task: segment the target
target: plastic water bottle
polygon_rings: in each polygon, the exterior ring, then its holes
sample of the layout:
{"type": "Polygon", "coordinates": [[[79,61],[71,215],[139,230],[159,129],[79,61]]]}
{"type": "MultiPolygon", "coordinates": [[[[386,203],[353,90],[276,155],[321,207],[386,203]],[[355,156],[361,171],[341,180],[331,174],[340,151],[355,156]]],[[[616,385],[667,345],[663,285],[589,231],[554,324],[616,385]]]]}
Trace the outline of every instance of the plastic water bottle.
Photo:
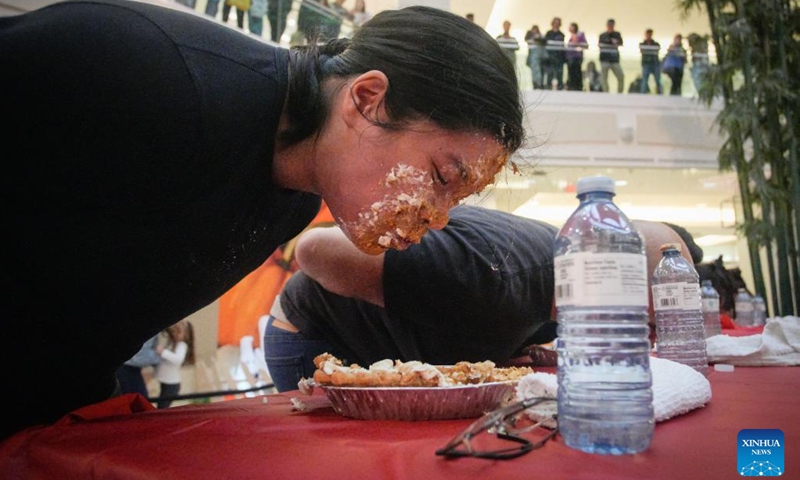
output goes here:
{"type": "Polygon", "coordinates": [[[656,320],[656,333],[658,357],[670,360],[687,365],[706,375],[708,368],[708,363],[705,339],[703,314],[701,307],[701,297],[698,274],[692,265],[681,254],[681,245],[673,243],[661,246],[662,257],[653,274],[652,280],[653,302],[656,320]]]}
{"type": "Polygon", "coordinates": [[[745,288],[739,288],[734,300],[736,313],[735,322],[738,326],[745,327],[753,326],[754,314],[754,306],[751,297],[745,288]]]}
{"type": "Polygon", "coordinates": [[[706,338],[721,334],[720,303],[720,297],[718,292],[713,286],[711,280],[703,280],[701,284],[701,305],[706,338]]]}
{"type": "Polygon", "coordinates": [[[762,296],[757,294],[752,297],[753,309],[754,307],[753,315],[754,319],[752,324],[755,326],[765,325],[767,313],[766,312],[766,306],[765,301],[762,296]]]}
{"type": "Polygon", "coordinates": [[[649,354],[647,271],[644,241],[626,217],[613,202],[615,182],[609,177],[586,177],[577,182],[577,194],[580,204],[558,234],[555,245],[555,293],[558,312],[558,423],[561,436],[569,447],[591,453],[620,454],[641,452],[648,447],[652,439],[654,425],[649,354]]]}

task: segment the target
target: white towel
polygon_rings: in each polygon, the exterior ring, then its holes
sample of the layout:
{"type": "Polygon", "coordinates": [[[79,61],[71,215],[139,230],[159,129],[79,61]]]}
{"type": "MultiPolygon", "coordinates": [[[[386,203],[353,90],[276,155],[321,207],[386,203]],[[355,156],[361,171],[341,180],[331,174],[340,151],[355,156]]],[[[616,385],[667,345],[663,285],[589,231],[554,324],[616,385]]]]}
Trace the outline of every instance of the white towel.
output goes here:
{"type": "Polygon", "coordinates": [[[781,366],[800,365],[800,317],[791,316],[771,318],[764,328],[763,333],[749,336],[735,337],[724,335],[717,335],[706,339],[708,359],[712,363],[723,363],[742,366],[781,366]]]}
{"type": "MultiPolygon", "coordinates": [[[[692,368],[682,364],[668,360],[651,357],[650,364],[652,375],[652,382],[654,417],[657,422],[663,421],[702,406],[710,400],[712,395],[709,381],[706,377],[692,368]]],[[[518,400],[536,396],[548,398],[557,398],[557,375],[539,372],[523,376],[517,385],[516,394],[518,400]]],[[[545,407],[538,406],[527,409],[528,416],[535,421],[539,421],[551,418],[555,411],[555,406],[545,407]]],[[[552,428],[556,425],[553,420],[548,420],[543,423],[546,427],[552,428]]]]}

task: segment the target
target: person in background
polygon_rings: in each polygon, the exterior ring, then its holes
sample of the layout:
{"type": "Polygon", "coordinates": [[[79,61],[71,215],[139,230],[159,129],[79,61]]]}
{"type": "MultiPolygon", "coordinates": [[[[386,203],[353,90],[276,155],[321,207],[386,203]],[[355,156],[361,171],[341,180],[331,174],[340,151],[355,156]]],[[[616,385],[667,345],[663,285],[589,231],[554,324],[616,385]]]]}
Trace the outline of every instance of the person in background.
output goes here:
{"type": "Polygon", "coordinates": [[[339,15],[343,19],[352,20],[352,15],[350,11],[344,6],[345,0],[334,0],[333,4],[329,6],[333,11],[339,15]]]}
{"type": "Polygon", "coordinates": [[[527,345],[550,342],[555,336],[555,325],[552,321],[553,293],[553,252],[556,228],[545,223],[482,207],[464,205],[453,209],[450,221],[443,230],[431,232],[420,243],[404,251],[375,256],[364,255],[351,247],[339,228],[321,228],[309,230],[298,238],[296,257],[301,270],[290,279],[274,303],[263,344],[268,368],[278,391],[294,389],[301,377],[310,378],[314,372],[313,357],[326,351],[350,362],[365,366],[382,359],[418,360],[438,364],[452,364],[460,360],[505,362],[527,345]]]}
{"type": "Polygon", "coordinates": [[[565,51],[565,35],[560,31],[561,21],[560,17],[554,17],[551,23],[551,28],[544,36],[547,52],[547,58],[544,81],[544,88],[563,90],[563,71],[566,60],[565,51]]]}
{"type": "Polygon", "coordinates": [[[579,30],[578,23],[572,22],[569,27],[570,37],[568,41],[568,47],[566,53],[567,68],[568,74],[567,89],[574,91],[583,91],[583,76],[582,72],[583,52],[588,46],[586,38],[583,32],[579,30]]]}
{"type": "Polygon", "coordinates": [[[587,68],[584,74],[584,83],[588,91],[593,92],[602,92],[603,90],[601,78],[600,73],[597,69],[594,61],[589,61],[587,64],[587,68]]]}
{"type": "Polygon", "coordinates": [[[297,27],[307,43],[320,42],[336,38],[330,35],[332,29],[340,28],[340,22],[331,9],[328,0],[302,0],[298,10],[297,21],[297,27]]]}
{"type": "Polygon", "coordinates": [[[267,0],[250,0],[250,7],[247,12],[248,16],[248,30],[254,35],[261,38],[263,34],[263,19],[267,12],[267,0]]]}
{"type": "Polygon", "coordinates": [[[447,223],[450,208],[489,185],[526,138],[518,80],[497,42],[480,27],[453,13],[421,6],[382,11],[349,38],[287,50],[190,13],[145,2],[118,0],[95,0],[91,2],[57,2],[32,12],[0,19],[0,91],[15,93],[3,100],[3,115],[10,124],[0,132],[4,155],[15,159],[14,174],[1,177],[4,218],[10,235],[2,264],[15,281],[1,293],[5,306],[36,335],[22,336],[0,354],[1,363],[14,366],[4,379],[12,385],[26,385],[0,413],[1,438],[28,426],[53,422],[77,408],[107,399],[117,391],[116,370],[158,332],[212,303],[257,268],[280,246],[300,233],[317,216],[322,198],[350,241],[369,254],[405,248],[447,223]],[[42,303],[57,306],[45,316],[29,306],[42,303]]]}
{"type": "Polygon", "coordinates": [[[682,44],[682,34],[676,34],[672,43],[669,47],[667,52],[663,61],[662,71],[670,78],[672,82],[670,91],[670,95],[676,95],[680,96],[682,92],[682,85],[685,63],[686,63],[687,53],[682,44]]]}
{"type": "Polygon", "coordinates": [[[702,36],[696,33],[690,33],[687,38],[691,51],[691,74],[694,87],[696,92],[699,92],[704,77],[710,68],[710,64],[708,52],[708,36],[702,36]]]}
{"type": "Polygon", "coordinates": [[[267,17],[270,27],[270,39],[276,43],[280,43],[280,40],[286,28],[287,23],[287,19],[292,7],[292,0],[267,0],[267,17]]]}
{"type": "Polygon", "coordinates": [[[544,67],[544,63],[547,53],[544,37],[541,33],[538,25],[534,25],[526,33],[524,39],[528,46],[528,54],[526,62],[531,71],[532,81],[532,85],[534,89],[543,89],[544,67]]]}
{"type": "Polygon", "coordinates": [[[186,6],[190,8],[190,9],[194,9],[196,2],[196,0],[175,0],[176,2],[186,6]]]}
{"type": "Polygon", "coordinates": [[[624,78],[624,73],[620,65],[620,60],[619,47],[623,45],[623,40],[621,34],[615,30],[615,19],[608,19],[606,25],[606,31],[602,33],[599,37],[600,60],[601,66],[601,79],[604,92],[609,92],[608,76],[609,70],[613,72],[617,82],[617,93],[622,93],[625,87],[624,78]]]}
{"type": "Polygon", "coordinates": [[[146,367],[159,365],[161,357],[157,351],[158,343],[158,336],[156,335],[143,344],[140,350],[117,370],[116,374],[121,393],[138,393],[145,397],[148,397],[148,391],[142,373],[142,369],[146,367]]]}
{"type": "Polygon", "coordinates": [[[351,17],[353,22],[354,28],[359,28],[367,21],[373,16],[366,8],[365,0],[356,0],[354,8],[350,12],[351,17]]]}
{"type": "Polygon", "coordinates": [[[324,15],[321,33],[322,37],[328,39],[332,39],[339,38],[344,20],[353,20],[349,10],[344,5],[345,0],[334,0],[329,6],[332,15],[324,15]]]}
{"type": "Polygon", "coordinates": [[[194,336],[192,324],[185,319],[165,329],[168,339],[166,345],[160,345],[155,349],[162,359],[155,368],[155,378],[159,381],[160,387],[159,399],[157,403],[157,408],[161,409],[169,407],[173,401],[168,398],[179,394],[181,382],[181,367],[185,364],[193,365],[195,361],[194,352],[194,336]]]}
{"type": "Polygon", "coordinates": [[[222,22],[227,23],[229,19],[230,13],[232,9],[235,9],[236,15],[236,24],[239,29],[244,29],[244,19],[245,11],[238,8],[233,5],[233,4],[226,0],[223,2],[222,17],[222,22]]]}
{"type": "Polygon", "coordinates": [[[657,94],[662,95],[662,89],[659,54],[660,48],[660,44],[652,38],[653,32],[652,28],[645,31],[645,39],[638,45],[641,53],[642,81],[640,88],[640,93],[645,93],[649,91],[648,84],[650,75],[653,76],[656,86],[657,94]]]}
{"type": "MultiPolygon", "coordinates": [[[[513,364],[533,346],[550,343],[556,336],[554,301],[554,245],[557,229],[545,223],[490,209],[464,205],[453,210],[451,220],[445,228],[425,237],[421,243],[403,252],[389,252],[377,257],[364,255],[352,247],[337,228],[321,228],[308,231],[299,238],[296,254],[301,270],[290,279],[274,303],[264,338],[265,359],[277,389],[281,391],[295,389],[301,377],[312,378],[314,370],[313,358],[326,351],[347,362],[367,366],[382,359],[417,360],[435,364],[490,360],[498,364],[513,364]]],[[[662,255],[658,247],[664,243],[681,242],[680,237],[666,225],[657,222],[633,221],[648,246],[648,268],[651,273],[662,255]]]]}
{"type": "Polygon", "coordinates": [[[205,8],[205,14],[210,17],[216,19],[219,9],[219,0],[207,0],[205,8]]]}
{"type": "Polygon", "coordinates": [[[627,92],[635,94],[644,93],[650,93],[649,86],[644,81],[641,74],[637,74],[636,78],[631,82],[628,88],[627,92]],[[641,90],[644,89],[644,91],[641,90]]]}
{"type": "Polygon", "coordinates": [[[517,39],[510,34],[511,23],[507,20],[503,22],[503,33],[496,38],[500,46],[511,63],[516,67],[516,53],[519,49],[519,43],[517,39]]]}

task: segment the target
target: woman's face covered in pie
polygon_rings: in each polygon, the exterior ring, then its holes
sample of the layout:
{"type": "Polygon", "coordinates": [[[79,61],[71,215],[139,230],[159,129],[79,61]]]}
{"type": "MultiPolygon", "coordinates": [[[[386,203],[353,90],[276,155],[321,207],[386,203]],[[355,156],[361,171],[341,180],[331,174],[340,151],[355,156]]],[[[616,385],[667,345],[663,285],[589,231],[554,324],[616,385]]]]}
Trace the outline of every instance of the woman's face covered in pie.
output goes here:
{"type": "Polygon", "coordinates": [[[388,249],[404,249],[420,240],[422,236],[429,228],[442,229],[449,220],[448,211],[466,197],[481,191],[488,185],[506,162],[507,155],[496,140],[484,133],[447,131],[424,121],[418,127],[391,132],[376,127],[365,131],[353,156],[355,160],[345,168],[340,169],[341,179],[327,179],[340,184],[330,186],[334,193],[325,196],[332,213],[346,235],[358,248],[367,253],[378,254],[388,249]]]}

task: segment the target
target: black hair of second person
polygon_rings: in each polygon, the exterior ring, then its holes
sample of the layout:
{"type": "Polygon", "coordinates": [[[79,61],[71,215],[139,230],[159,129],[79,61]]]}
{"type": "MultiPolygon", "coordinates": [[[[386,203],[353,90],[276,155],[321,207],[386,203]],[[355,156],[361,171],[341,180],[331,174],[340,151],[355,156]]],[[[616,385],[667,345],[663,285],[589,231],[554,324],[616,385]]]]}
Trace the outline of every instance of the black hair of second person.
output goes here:
{"type": "Polygon", "coordinates": [[[686,245],[690,255],[695,265],[699,264],[703,261],[704,253],[703,249],[695,243],[693,236],[683,227],[667,222],[661,222],[669,227],[679,235],[686,245]]]}
{"type": "Polygon", "coordinates": [[[313,41],[307,46],[294,47],[290,53],[290,74],[287,110],[291,128],[280,137],[282,142],[293,144],[320,132],[327,117],[329,100],[321,87],[326,78],[344,78],[374,70],[384,72],[390,84],[384,102],[387,119],[370,119],[381,128],[400,130],[414,120],[430,120],[442,128],[453,131],[471,130],[490,133],[509,154],[517,150],[525,139],[521,98],[514,66],[505,55],[496,40],[477,25],[455,14],[430,7],[414,6],[396,10],[387,10],[379,13],[361,27],[351,39],[339,38],[320,45],[313,41]]]}

